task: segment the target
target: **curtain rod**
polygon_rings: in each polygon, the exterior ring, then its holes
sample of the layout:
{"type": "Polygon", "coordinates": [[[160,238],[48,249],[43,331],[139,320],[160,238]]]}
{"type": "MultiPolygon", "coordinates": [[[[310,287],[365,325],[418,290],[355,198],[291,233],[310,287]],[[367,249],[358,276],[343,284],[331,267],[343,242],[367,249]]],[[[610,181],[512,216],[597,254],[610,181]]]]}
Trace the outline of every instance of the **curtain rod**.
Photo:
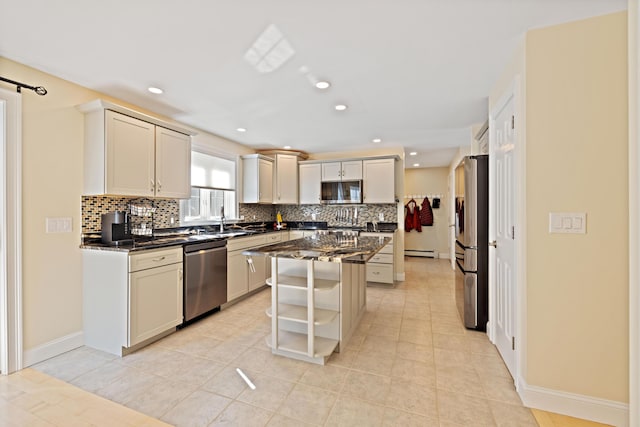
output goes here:
{"type": "Polygon", "coordinates": [[[11,84],[15,85],[18,93],[21,93],[21,89],[24,88],[31,90],[32,90],[37,94],[43,96],[47,94],[47,90],[44,87],[40,86],[32,86],[22,83],[5,78],[0,76],[0,80],[11,84]]]}

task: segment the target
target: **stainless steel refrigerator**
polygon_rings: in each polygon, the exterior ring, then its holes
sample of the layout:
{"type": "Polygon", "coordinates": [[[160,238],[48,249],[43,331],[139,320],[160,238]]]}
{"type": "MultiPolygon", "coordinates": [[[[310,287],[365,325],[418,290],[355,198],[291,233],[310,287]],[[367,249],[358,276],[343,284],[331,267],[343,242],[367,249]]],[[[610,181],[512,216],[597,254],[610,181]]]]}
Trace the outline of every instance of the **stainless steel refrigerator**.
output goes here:
{"type": "Polygon", "coordinates": [[[456,199],[456,287],[456,301],[460,315],[466,328],[485,331],[488,318],[488,266],[489,190],[488,155],[466,156],[460,166],[463,170],[464,191],[456,199]]]}

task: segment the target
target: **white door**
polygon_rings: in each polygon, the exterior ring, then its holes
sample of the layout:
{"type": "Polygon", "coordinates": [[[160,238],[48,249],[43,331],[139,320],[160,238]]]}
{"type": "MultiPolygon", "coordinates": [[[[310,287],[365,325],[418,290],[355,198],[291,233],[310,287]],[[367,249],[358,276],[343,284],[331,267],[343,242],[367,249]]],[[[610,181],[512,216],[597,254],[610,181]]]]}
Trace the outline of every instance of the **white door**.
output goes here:
{"type": "Polygon", "coordinates": [[[516,287],[516,283],[515,198],[516,178],[515,163],[516,123],[514,105],[514,94],[510,91],[490,114],[490,241],[495,241],[495,249],[490,250],[490,315],[492,338],[513,378],[516,378],[516,287]]]}
{"type": "Polygon", "coordinates": [[[22,315],[21,280],[22,274],[21,251],[21,192],[21,111],[22,113],[21,97],[17,92],[0,89],[0,374],[5,375],[22,369],[22,315]]]}

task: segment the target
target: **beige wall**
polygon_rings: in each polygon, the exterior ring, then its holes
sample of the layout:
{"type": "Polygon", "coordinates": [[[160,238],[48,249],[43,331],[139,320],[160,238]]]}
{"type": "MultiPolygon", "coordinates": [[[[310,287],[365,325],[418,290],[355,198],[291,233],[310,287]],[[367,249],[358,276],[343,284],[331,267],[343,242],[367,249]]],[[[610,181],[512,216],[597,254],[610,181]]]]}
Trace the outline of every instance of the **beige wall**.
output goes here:
{"type": "MultiPolygon", "coordinates": [[[[413,230],[405,234],[405,241],[404,248],[407,249],[437,250],[442,257],[449,257],[449,229],[448,225],[449,217],[449,204],[448,183],[449,167],[441,167],[439,168],[414,168],[405,170],[405,195],[416,195],[437,194],[442,195],[440,209],[433,209],[434,217],[434,226],[423,226],[420,233],[413,230]]],[[[420,198],[415,200],[420,206],[423,200],[420,198]]],[[[410,200],[405,198],[404,205],[410,200]]],[[[434,200],[429,200],[432,204],[434,200]]]]}
{"type": "Polygon", "coordinates": [[[521,75],[523,103],[516,108],[521,114],[519,144],[525,151],[526,164],[520,165],[527,196],[519,218],[525,226],[524,261],[519,267],[526,275],[525,307],[524,378],[529,385],[622,402],[628,402],[628,285],[627,82],[627,54],[626,13],[619,13],[552,27],[534,30],[527,34],[524,50],[518,50],[492,93],[490,104],[494,104],[516,74],[521,75]],[[587,234],[548,234],[548,212],[587,212],[587,234]]]}
{"type": "MultiPolygon", "coordinates": [[[[23,336],[25,352],[59,339],[82,331],[82,266],[79,246],[81,233],[81,197],[83,169],[82,161],[84,130],[84,117],[74,106],[100,97],[148,113],[134,106],[0,57],[0,74],[11,79],[46,87],[48,95],[41,97],[28,90],[23,90],[23,173],[23,336]],[[71,217],[73,222],[73,233],[45,234],[45,217],[71,217]]],[[[193,139],[200,144],[224,145],[225,150],[239,154],[252,151],[237,144],[209,134],[202,133],[193,139]]]]}

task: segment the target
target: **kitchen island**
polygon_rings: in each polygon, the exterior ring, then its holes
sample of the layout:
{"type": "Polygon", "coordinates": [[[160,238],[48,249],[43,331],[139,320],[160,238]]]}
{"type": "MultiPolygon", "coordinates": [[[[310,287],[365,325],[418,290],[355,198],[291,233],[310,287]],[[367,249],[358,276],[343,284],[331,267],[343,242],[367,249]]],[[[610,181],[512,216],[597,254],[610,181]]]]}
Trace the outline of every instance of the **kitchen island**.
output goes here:
{"type": "Polygon", "coordinates": [[[387,237],[367,237],[328,235],[316,235],[244,251],[244,256],[271,256],[271,277],[267,281],[272,291],[272,304],[266,311],[272,322],[272,333],[267,338],[267,344],[275,354],[323,365],[334,351],[340,352],[347,344],[366,310],[366,262],[391,240],[387,237]]]}

